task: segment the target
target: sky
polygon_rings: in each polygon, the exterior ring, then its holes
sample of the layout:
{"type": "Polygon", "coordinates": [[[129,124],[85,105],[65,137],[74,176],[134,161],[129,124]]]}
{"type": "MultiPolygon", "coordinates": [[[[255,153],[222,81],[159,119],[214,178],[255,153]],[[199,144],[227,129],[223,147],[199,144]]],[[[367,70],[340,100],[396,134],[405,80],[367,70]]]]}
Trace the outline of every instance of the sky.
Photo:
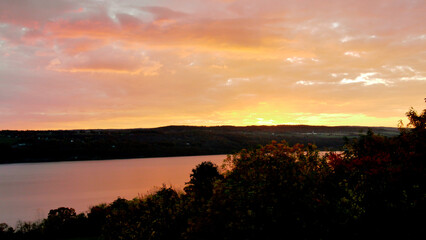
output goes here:
{"type": "Polygon", "coordinates": [[[400,119],[407,122],[405,114],[411,106],[421,112],[426,94],[426,1],[422,0],[201,0],[84,0],[0,0],[0,129],[18,130],[144,128],[172,125],[194,125],[201,126],[224,125],[274,125],[287,124],[381,126],[396,127],[400,119]]]}

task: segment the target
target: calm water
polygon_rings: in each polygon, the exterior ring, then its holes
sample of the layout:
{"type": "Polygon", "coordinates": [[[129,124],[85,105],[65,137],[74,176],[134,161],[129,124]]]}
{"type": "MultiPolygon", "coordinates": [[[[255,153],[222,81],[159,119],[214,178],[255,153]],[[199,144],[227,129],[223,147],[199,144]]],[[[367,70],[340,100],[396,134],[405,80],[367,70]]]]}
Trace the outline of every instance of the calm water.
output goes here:
{"type": "Polygon", "coordinates": [[[31,221],[46,218],[49,210],[61,207],[73,207],[78,213],[86,211],[92,206],[101,203],[110,203],[118,197],[129,199],[155,191],[164,184],[171,185],[176,189],[182,189],[185,183],[189,180],[191,171],[195,166],[203,161],[212,161],[220,166],[226,155],[213,155],[210,156],[172,157],[166,158],[153,158],[118,160],[68,162],[11,164],[0,165],[0,223],[5,222],[13,227],[18,220],[31,221]]]}

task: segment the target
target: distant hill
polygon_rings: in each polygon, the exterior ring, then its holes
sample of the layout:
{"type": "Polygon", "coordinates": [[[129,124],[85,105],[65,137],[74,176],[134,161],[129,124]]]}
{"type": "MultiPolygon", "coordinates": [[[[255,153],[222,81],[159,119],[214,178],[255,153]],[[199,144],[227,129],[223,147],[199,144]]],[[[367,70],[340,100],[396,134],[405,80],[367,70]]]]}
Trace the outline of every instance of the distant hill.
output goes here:
{"type": "Polygon", "coordinates": [[[221,154],[232,154],[244,148],[251,149],[269,143],[273,140],[280,141],[285,140],[291,144],[300,143],[304,144],[314,143],[322,150],[341,150],[345,142],[344,138],[355,138],[365,133],[370,129],[377,134],[385,136],[394,136],[399,134],[398,128],[343,126],[336,127],[297,125],[281,125],[277,126],[248,126],[244,127],[228,126],[201,127],[195,126],[170,126],[157,128],[143,129],[99,130],[68,130],[46,131],[0,131],[0,163],[39,162],[107,159],[179,156],[221,154]]]}

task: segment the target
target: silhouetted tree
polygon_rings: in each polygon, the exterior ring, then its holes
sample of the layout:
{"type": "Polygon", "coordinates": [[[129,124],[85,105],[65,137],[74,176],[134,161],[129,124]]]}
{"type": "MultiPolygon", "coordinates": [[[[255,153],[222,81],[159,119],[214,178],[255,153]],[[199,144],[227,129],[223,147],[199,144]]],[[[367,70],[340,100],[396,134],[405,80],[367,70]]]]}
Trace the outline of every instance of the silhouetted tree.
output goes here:
{"type": "Polygon", "coordinates": [[[190,181],[186,183],[186,187],[184,189],[186,193],[192,195],[196,199],[202,202],[206,202],[211,198],[215,181],[222,179],[223,177],[219,172],[217,166],[211,162],[203,162],[196,166],[192,171],[190,177],[190,181]]]}
{"type": "Polygon", "coordinates": [[[82,213],[77,215],[73,208],[60,207],[49,211],[47,219],[43,223],[44,231],[46,238],[55,239],[61,239],[73,237],[84,236],[89,236],[92,234],[88,222],[87,217],[82,213]]]}
{"type": "Polygon", "coordinates": [[[18,221],[18,223],[15,231],[15,235],[13,239],[26,240],[40,240],[45,239],[43,235],[43,228],[42,230],[43,225],[39,222],[24,222],[18,221]]]}
{"type": "Polygon", "coordinates": [[[9,240],[13,238],[14,230],[13,228],[9,226],[5,223],[0,223],[0,239],[9,240]]]}
{"type": "Polygon", "coordinates": [[[107,208],[106,204],[101,204],[90,208],[90,210],[87,216],[88,220],[88,224],[92,235],[96,236],[100,236],[105,225],[107,218],[108,211],[107,208]]]}
{"type": "Polygon", "coordinates": [[[202,162],[193,169],[190,177],[190,181],[186,183],[186,187],[184,189],[186,193],[185,200],[185,206],[188,222],[188,226],[186,238],[193,239],[202,239],[202,235],[198,234],[207,231],[203,228],[209,228],[211,224],[207,215],[208,207],[209,202],[213,194],[213,190],[216,182],[223,179],[223,175],[220,174],[216,165],[211,162],[202,162]]]}
{"type": "Polygon", "coordinates": [[[425,170],[426,152],[425,126],[426,120],[426,109],[419,115],[411,108],[406,114],[409,119],[409,123],[405,129],[401,128],[401,133],[398,137],[388,138],[377,135],[371,132],[350,143],[344,155],[340,156],[332,156],[330,163],[334,170],[334,182],[338,182],[344,193],[341,197],[349,200],[354,207],[358,233],[361,238],[366,236],[383,237],[413,237],[421,232],[425,222],[424,217],[426,213],[425,208],[426,197],[425,192],[426,174],[425,170]]]}
{"type": "Polygon", "coordinates": [[[163,186],[160,190],[155,193],[144,198],[137,198],[132,200],[128,200],[120,198],[116,200],[111,204],[106,207],[106,220],[102,232],[103,238],[107,240],[124,239],[148,239],[152,240],[161,239],[179,239],[181,235],[185,230],[187,221],[182,217],[181,200],[180,196],[174,189],[163,186]]]}
{"type": "Polygon", "coordinates": [[[314,233],[319,234],[321,224],[320,220],[325,217],[321,206],[328,203],[319,190],[329,172],[326,162],[321,158],[313,145],[306,146],[298,145],[291,147],[285,142],[273,143],[252,151],[244,150],[228,159],[229,171],[215,189],[209,210],[212,227],[202,236],[206,239],[269,239],[278,236],[295,234],[302,239],[314,233]]]}

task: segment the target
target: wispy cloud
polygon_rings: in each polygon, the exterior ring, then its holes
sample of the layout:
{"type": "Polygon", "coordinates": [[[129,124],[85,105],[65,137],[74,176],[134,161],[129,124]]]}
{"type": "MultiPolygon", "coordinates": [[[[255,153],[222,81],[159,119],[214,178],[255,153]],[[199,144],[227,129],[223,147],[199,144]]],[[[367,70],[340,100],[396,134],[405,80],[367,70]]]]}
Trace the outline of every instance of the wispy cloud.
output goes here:
{"type": "Polygon", "coordinates": [[[379,73],[375,72],[370,72],[366,73],[362,73],[354,79],[345,78],[340,81],[339,83],[342,84],[352,84],[361,83],[365,86],[380,84],[387,86],[388,86],[392,83],[391,82],[383,79],[382,78],[374,77],[372,76],[376,76],[379,73]]]}
{"type": "Polygon", "coordinates": [[[71,56],[64,55],[60,58],[56,58],[50,61],[49,65],[47,67],[48,70],[63,72],[89,72],[110,73],[133,74],[153,75],[157,75],[159,70],[163,66],[158,62],[152,61],[145,55],[143,51],[128,51],[118,50],[109,47],[106,47],[92,51],[80,52],[79,54],[71,56]]]}
{"type": "Polygon", "coordinates": [[[226,86],[230,86],[238,84],[242,82],[247,82],[251,80],[248,78],[231,78],[227,79],[227,80],[225,84],[226,86]]]}
{"type": "Polygon", "coordinates": [[[347,56],[357,57],[357,58],[361,57],[361,54],[358,52],[350,51],[348,51],[343,54],[347,56]]]}

